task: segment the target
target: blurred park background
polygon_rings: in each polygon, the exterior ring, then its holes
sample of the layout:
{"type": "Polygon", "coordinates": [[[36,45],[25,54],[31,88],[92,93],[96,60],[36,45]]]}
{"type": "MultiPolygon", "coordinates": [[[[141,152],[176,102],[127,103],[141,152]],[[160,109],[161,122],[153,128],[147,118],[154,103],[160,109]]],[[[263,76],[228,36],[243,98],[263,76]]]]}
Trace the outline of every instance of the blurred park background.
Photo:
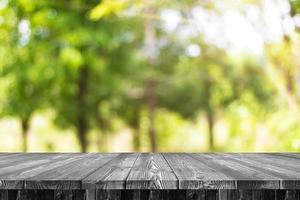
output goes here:
{"type": "Polygon", "coordinates": [[[64,152],[82,151],[87,152],[156,151],[172,152],[231,151],[235,152],[284,151],[300,151],[300,0],[188,0],[182,1],[164,0],[0,0],[0,152],[51,152],[55,151],[64,152]]]}

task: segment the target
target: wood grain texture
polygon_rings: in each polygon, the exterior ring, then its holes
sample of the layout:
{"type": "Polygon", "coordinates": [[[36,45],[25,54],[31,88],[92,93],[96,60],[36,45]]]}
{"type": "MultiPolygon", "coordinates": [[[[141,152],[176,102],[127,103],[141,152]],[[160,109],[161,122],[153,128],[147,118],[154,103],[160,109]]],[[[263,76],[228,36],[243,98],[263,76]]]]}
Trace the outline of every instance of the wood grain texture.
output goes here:
{"type": "Polygon", "coordinates": [[[215,154],[187,154],[190,156],[209,166],[217,171],[221,172],[225,174],[230,177],[234,178],[236,181],[236,185],[237,189],[279,189],[279,179],[271,175],[265,173],[261,171],[240,163],[230,160],[223,156],[215,154]]]}
{"type": "Polygon", "coordinates": [[[82,157],[80,157],[74,161],[48,170],[30,177],[25,180],[25,189],[45,189],[64,190],[81,189],[82,179],[83,179],[108,162],[119,154],[101,154],[89,153],[91,154],[86,154],[82,157]]]}
{"type": "Polygon", "coordinates": [[[81,190],[56,190],[53,192],[54,200],[84,200],[85,196],[85,191],[81,190]]]}
{"type": "Polygon", "coordinates": [[[109,162],[89,175],[88,177],[84,178],[82,184],[83,188],[88,189],[125,189],[126,185],[125,187],[126,180],[135,162],[139,155],[140,154],[134,153],[125,153],[119,155],[114,158],[109,162]]]}
{"type": "Polygon", "coordinates": [[[205,190],[187,190],[186,193],[186,200],[205,200],[205,190]]]}
{"type": "Polygon", "coordinates": [[[85,195],[86,199],[87,200],[96,200],[97,198],[97,191],[93,189],[89,189],[88,191],[87,189],[85,194],[87,195],[85,195]]]}
{"type": "Polygon", "coordinates": [[[235,180],[229,176],[197,160],[185,154],[162,154],[167,161],[179,180],[179,189],[224,189],[222,188],[230,189],[234,189],[236,188],[235,184],[235,180]]]}
{"type": "MultiPolygon", "coordinates": [[[[54,190],[58,191],[88,189],[119,190],[170,190],[177,189],[190,191],[186,193],[185,198],[197,198],[198,191],[203,190],[214,190],[218,191],[217,196],[224,198],[234,194],[233,190],[241,191],[246,190],[278,190],[274,195],[279,197],[283,195],[278,189],[285,191],[296,191],[300,190],[300,154],[294,153],[236,153],[232,154],[220,153],[161,153],[133,153],[111,154],[89,153],[32,153],[28,154],[16,153],[0,153],[0,191],[11,190],[8,196],[13,196],[12,191],[24,189],[33,191],[38,190],[54,190]]],[[[258,191],[252,194],[256,198],[260,198],[266,194],[258,191]]],[[[30,196],[29,193],[20,193],[14,193],[21,198],[24,196],[30,196]]],[[[286,193],[284,198],[290,198],[292,192],[286,193]]],[[[148,195],[157,195],[154,191],[148,195]]],[[[74,195],[72,192],[66,196],[74,195]]],[[[1,192],[2,197],[6,194],[1,192]]]]}
{"type": "MultiPolygon", "coordinates": [[[[106,193],[110,193],[110,198],[113,195],[117,196],[116,200],[120,200],[118,199],[125,200],[185,200],[186,198],[186,191],[184,190],[120,190],[112,190],[108,191],[105,191],[106,193]],[[113,193],[117,193],[118,194],[113,194],[113,193]]],[[[101,200],[106,198],[109,199],[107,195],[105,196],[101,195],[102,199],[101,200]]],[[[103,191],[100,192],[103,193],[103,191]]]]}
{"type": "Polygon", "coordinates": [[[120,190],[97,190],[96,193],[96,199],[99,200],[103,199],[104,200],[110,200],[108,199],[115,200],[121,200],[122,195],[122,191],[120,190]]]}
{"type": "Polygon", "coordinates": [[[32,170],[34,168],[42,168],[44,164],[45,165],[55,162],[60,159],[64,159],[65,156],[71,156],[67,154],[41,154],[33,153],[31,154],[17,154],[15,157],[14,155],[10,158],[0,159],[0,189],[23,189],[24,187],[24,181],[22,181],[26,178],[22,176],[21,173],[25,173],[28,171],[32,170]]]}
{"type": "Polygon", "coordinates": [[[126,181],[126,189],[178,189],[178,180],[176,176],[164,158],[161,154],[151,153],[143,153],[140,154],[130,172],[126,181]]]}
{"type": "Polygon", "coordinates": [[[264,173],[272,176],[278,179],[281,189],[300,189],[300,169],[296,166],[300,166],[299,158],[296,158],[295,155],[291,156],[286,156],[282,154],[222,154],[218,156],[226,157],[227,160],[232,160],[264,173]]]}
{"type": "Polygon", "coordinates": [[[0,190],[0,200],[7,200],[8,198],[8,191],[6,190],[0,190]]]}
{"type": "MultiPolygon", "coordinates": [[[[96,200],[300,200],[300,194],[299,190],[97,190],[93,198],[96,200]]],[[[0,200],[89,200],[89,197],[86,195],[84,190],[0,190],[0,200]]]]}

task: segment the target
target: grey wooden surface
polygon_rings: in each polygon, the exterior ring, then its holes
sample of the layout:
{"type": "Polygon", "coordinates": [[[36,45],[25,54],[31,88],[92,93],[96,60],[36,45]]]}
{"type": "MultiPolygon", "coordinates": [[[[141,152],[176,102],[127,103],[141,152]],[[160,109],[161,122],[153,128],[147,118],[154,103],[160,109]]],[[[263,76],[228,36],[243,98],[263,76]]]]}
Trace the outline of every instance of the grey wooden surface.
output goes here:
{"type": "Polygon", "coordinates": [[[51,154],[33,153],[29,154],[13,153],[10,154],[0,153],[0,190],[19,190],[23,189],[30,190],[80,190],[91,189],[114,190],[172,190],[176,189],[185,190],[258,190],[300,190],[300,154],[292,153],[288,154],[280,153],[264,154],[266,153],[252,154],[196,153],[191,154],[187,153],[178,154],[176,153],[164,153],[160,154],[148,153],[129,153],[121,154],[115,153],[111,154],[89,153],[85,154],[79,153],[57,153],[51,154]]]}
{"type": "Polygon", "coordinates": [[[300,200],[300,194],[299,190],[96,190],[93,197],[88,196],[84,190],[0,190],[0,200],[90,200],[91,198],[97,200],[300,200]]]}

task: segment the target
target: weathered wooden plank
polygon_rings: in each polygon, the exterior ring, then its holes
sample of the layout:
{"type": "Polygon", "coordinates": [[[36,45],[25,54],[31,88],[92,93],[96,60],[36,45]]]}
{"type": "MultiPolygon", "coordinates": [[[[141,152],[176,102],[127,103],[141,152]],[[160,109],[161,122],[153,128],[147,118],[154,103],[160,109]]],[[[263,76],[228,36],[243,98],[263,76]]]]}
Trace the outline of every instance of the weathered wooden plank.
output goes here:
{"type": "Polygon", "coordinates": [[[126,198],[122,197],[122,199],[126,199],[127,198],[134,200],[170,200],[172,199],[172,195],[170,195],[170,191],[168,190],[126,190],[127,195],[123,192],[120,194],[126,196],[126,198]]]}
{"type": "Polygon", "coordinates": [[[283,189],[300,189],[300,168],[297,166],[300,166],[300,159],[292,157],[289,157],[281,156],[282,154],[279,156],[275,154],[239,154],[239,157],[245,160],[246,159],[250,159],[249,163],[255,164],[267,173],[272,174],[278,177],[278,179],[280,182],[280,188],[283,189]]]}
{"type": "Polygon", "coordinates": [[[124,153],[117,156],[97,170],[92,173],[87,177],[83,179],[82,183],[82,187],[85,189],[125,189],[125,183],[131,169],[139,155],[140,154],[134,153],[124,153]]]}
{"type": "Polygon", "coordinates": [[[275,190],[218,190],[216,199],[221,200],[276,200],[275,190]]]}
{"type": "MultiPolygon", "coordinates": [[[[291,173],[286,173],[287,177],[285,178],[281,178],[280,183],[280,189],[299,190],[300,188],[300,167],[299,169],[300,163],[300,155],[298,154],[263,154],[260,159],[263,159],[264,161],[283,169],[291,171],[291,173]],[[279,155],[280,156],[286,157],[286,159],[280,159],[279,155]]],[[[252,156],[257,158],[258,160],[257,156],[253,155],[252,156]]]]}
{"type": "Polygon", "coordinates": [[[21,153],[0,153],[0,160],[7,158],[11,158],[15,156],[17,156],[21,153]]]}
{"type": "Polygon", "coordinates": [[[276,196],[275,200],[300,200],[300,190],[276,190],[275,196],[276,196]]]}
{"type": "Polygon", "coordinates": [[[26,155],[19,153],[18,154],[14,154],[2,155],[0,161],[0,165],[1,167],[16,161],[21,161],[25,159],[31,155],[24,156],[26,155]]]}
{"type": "MultiPolygon", "coordinates": [[[[160,190],[161,192],[161,196],[159,197],[163,200],[173,200],[173,198],[171,194],[171,193],[175,191],[173,190],[160,190]]],[[[181,195],[180,193],[179,198],[182,197],[183,199],[185,195],[186,196],[186,191],[181,191],[181,195]]],[[[186,197],[184,198],[186,199],[186,197]]]]}
{"type": "Polygon", "coordinates": [[[23,181],[26,177],[22,177],[22,173],[31,172],[31,170],[35,168],[42,169],[44,165],[48,165],[53,162],[55,162],[54,163],[62,159],[67,159],[65,158],[71,155],[69,154],[39,154],[35,153],[37,154],[24,154],[27,155],[22,158],[23,157],[18,157],[17,161],[15,156],[10,163],[0,166],[0,189],[23,189],[24,187],[24,181],[23,181]]]}
{"type": "Polygon", "coordinates": [[[299,192],[295,190],[289,190],[285,191],[285,199],[283,200],[298,200],[299,198],[299,192]]]}
{"type": "Polygon", "coordinates": [[[206,195],[205,193],[205,199],[208,200],[218,200],[218,191],[216,190],[207,190],[205,191],[206,195]]]}
{"type": "Polygon", "coordinates": [[[0,190],[0,200],[83,200],[85,199],[83,190],[0,190]]]}
{"type": "MultiPolygon", "coordinates": [[[[253,195],[252,193],[253,199],[258,200],[264,200],[264,190],[256,190],[252,191],[253,195]]],[[[271,199],[273,200],[276,198],[271,199]]]]}
{"type": "MultiPolygon", "coordinates": [[[[9,154],[0,153],[0,189],[57,189],[62,190],[81,189],[82,187],[86,189],[144,189],[153,190],[160,189],[164,190],[171,189],[232,189],[236,188],[245,190],[248,189],[282,189],[295,190],[300,189],[300,154],[292,153],[288,154],[278,153],[264,154],[266,153],[252,154],[223,154],[219,153],[197,154],[140,154],[99,154],[42,154],[38,153],[28,154],[15,153],[9,154]]],[[[265,196],[266,192],[256,191],[251,195],[257,198],[265,196]]],[[[218,197],[223,198],[232,192],[224,191],[218,191],[218,197]]],[[[23,196],[28,196],[28,193],[17,192],[18,199],[23,196]]],[[[164,193],[149,192],[149,195],[160,195],[164,193]]],[[[276,198],[282,193],[276,192],[276,198]]],[[[269,192],[269,197],[273,192],[269,192]]]]}
{"type": "Polygon", "coordinates": [[[169,200],[185,200],[186,196],[186,190],[169,190],[168,193],[169,200]]]}
{"type": "Polygon", "coordinates": [[[275,193],[275,200],[285,200],[285,195],[286,191],[284,190],[276,190],[275,193]]]}
{"type": "Polygon", "coordinates": [[[205,190],[187,190],[186,193],[186,200],[205,200],[205,190]]]}
{"type": "Polygon", "coordinates": [[[289,157],[274,155],[276,154],[264,154],[266,153],[256,154],[252,153],[250,154],[239,154],[239,156],[241,156],[249,158],[253,160],[254,160],[270,164],[287,170],[291,170],[296,172],[300,172],[300,168],[298,167],[300,163],[300,159],[298,158],[289,157]]]}
{"type": "MultiPolygon", "coordinates": [[[[185,198],[187,197],[186,190],[150,190],[146,189],[148,190],[97,190],[97,200],[187,200],[192,200],[191,198],[189,199],[185,198]]],[[[195,200],[197,200],[196,197],[195,200]]]]}
{"type": "MultiPolygon", "coordinates": [[[[256,195],[254,195],[255,191],[249,190],[218,190],[215,196],[214,194],[212,198],[215,198],[216,195],[216,199],[221,200],[259,200],[255,198],[260,196],[256,195]]],[[[263,191],[262,189],[261,191],[263,191]]],[[[207,194],[207,191],[206,192],[207,194]]]]}
{"type": "Polygon", "coordinates": [[[29,153],[27,154],[18,154],[10,155],[4,158],[1,158],[0,161],[0,168],[5,168],[10,166],[21,167],[26,163],[32,161],[43,160],[44,158],[57,157],[63,156],[63,154],[54,153],[56,154],[48,153],[29,153]]]}
{"type": "Polygon", "coordinates": [[[230,200],[228,197],[228,190],[218,190],[218,200],[230,200]]]}
{"type": "Polygon", "coordinates": [[[297,177],[297,179],[295,178],[296,179],[285,180],[281,180],[280,183],[280,187],[281,189],[298,190],[300,189],[300,181],[297,177]]]}
{"type": "Polygon", "coordinates": [[[86,200],[96,200],[97,198],[97,191],[93,189],[90,189],[86,190],[86,194],[85,192],[86,196],[86,200]]]}
{"type": "Polygon", "coordinates": [[[8,200],[17,200],[17,192],[19,191],[15,190],[9,190],[7,191],[8,193],[8,200]]]}
{"type": "Polygon", "coordinates": [[[30,198],[32,197],[29,191],[25,190],[19,190],[17,191],[17,195],[16,199],[19,200],[32,200],[37,199],[37,194],[34,198],[30,198]]]}
{"type": "Polygon", "coordinates": [[[73,195],[72,200],[85,200],[85,190],[73,190],[73,195]]]}
{"type": "Polygon", "coordinates": [[[144,153],[139,156],[131,170],[128,177],[126,181],[126,189],[178,189],[178,180],[166,161],[161,154],[151,153],[144,153]]]}
{"type": "Polygon", "coordinates": [[[262,154],[260,158],[261,159],[256,160],[242,155],[244,154],[217,154],[218,156],[225,157],[227,161],[228,160],[239,163],[263,172],[263,173],[268,174],[277,178],[279,179],[277,180],[284,179],[288,179],[298,177],[300,178],[300,173],[293,170],[281,167],[276,166],[271,162],[267,162],[270,160],[266,160],[262,154]]]}
{"type": "MultiPolygon", "coordinates": [[[[37,190],[25,190],[26,192],[26,196],[28,200],[38,200],[39,198],[39,194],[37,190]]],[[[53,200],[53,195],[52,198],[53,200]]],[[[41,200],[41,197],[40,198],[41,200]]]]}
{"type": "Polygon", "coordinates": [[[23,180],[14,180],[16,179],[10,180],[6,180],[3,178],[4,179],[0,180],[0,189],[22,189],[24,188],[24,184],[23,180]]]}
{"type": "Polygon", "coordinates": [[[238,199],[243,200],[252,200],[253,198],[253,192],[250,190],[237,190],[238,192],[238,199]]]}
{"type": "Polygon", "coordinates": [[[85,192],[84,190],[54,190],[54,200],[84,200],[85,192]]]}
{"type": "Polygon", "coordinates": [[[148,200],[149,194],[150,194],[150,190],[128,190],[130,191],[126,190],[129,192],[130,192],[133,200],[139,200],[137,199],[142,200],[148,200]]]}
{"type": "Polygon", "coordinates": [[[203,163],[185,154],[175,154],[162,154],[165,158],[176,175],[179,180],[179,188],[182,189],[234,189],[236,188],[235,184],[235,180],[231,177],[228,176],[223,173],[218,171],[203,163]]]}
{"type": "MultiPolygon", "coordinates": [[[[171,198],[170,195],[170,191],[166,190],[151,190],[149,191],[148,192],[148,196],[145,195],[144,198],[146,200],[169,200],[171,198]]],[[[183,194],[183,191],[182,192],[183,194]]]]}
{"type": "MultiPolygon", "coordinates": [[[[1,167],[0,175],[3,174],[4,174],[19,168],[23,168],[27,166],[28,162],[30,165],[32,161],[37,161],[41,160],[47,156],[49,156],[46,154],[18,154],[14,156],[8,156],[4,158],[0,159],[0,169],[1,167]]],[[[62,155],[58,155],[56,156],[60,156],[62,155]]]]}
{"type": "Polygon", "coordinates": [[[234,178],[236,180],[237,188],[240,189],[279,189],[279,183],[278,178],[264,173],[260,171],[238,163],[227,160],[223,157],[212,154],[187,154],[190,156],[209,166],[217,171],[221,172],[225,174],[230,177],[234,178]]]}
{"type": "Polygon", "coordinates": [[[119,154],[99,154],[91,153],[84,156],[80,158],[73,162],[64,165],[33,176],[25,180],[25,189],[47,189],[62,190],[81,189],[82,178],[83,179],[103,165],[118,155],[119,154]]]}
{"type": "MultiPolygon", "coordinates": [[[[237,162],[241,164],[262,172],[277,178],[280,183],[280,188],[285,189],[300,189],[300,172],[295,171],[287,168],[287,167],[278,166],[273,164],[272,161],[274,159],[265,158],[264,154],[260,154],[260,155],[257,159],[255,155],[248,154],[250,155],[240,154],[221,154],[218,156],[222,156],[226,158],[226,160],[230,160],[234,162],[237,162]]],[[[272,155],[266,155],[269,156],[274,156],[272,155]]],[[[300,162],[298,165],[300,166],[300,162]]],[[[282,160],[283,161],[286,159],[282,160]]]]}
{"type": "Polygon", "coordinates": [[[38,198],[36,199],[40,200],[42,199],[45,200],[54,200],[54,191],[52,190],[37,190],[37,196],[38,198]]]}
{"type": "Polygon", "coordinates": [[[300,153],[262,153],[262,154],[274,156],[278,157],[279,156],[287,157],[292,158],[300,159],[300,153]]]}
{"type": "Polygon", "coordinates": [[[25,190],[18,190],[17,193],[17,200],[27,200],[27,191],[25,190]]]}
{"type": "Polygon", "coordinates": [[[122,192],[121,190],[97,190],[96,193],[97,198],[95,199],[100,200],[121,200],[122,192]]]}
{"type": "Polygon", "coordinates": [[[8,200],[8,191],[6,190],[0,190],[0,200],[8,200]]]}
{"type": "Polygon", "coordinates": [[[238,194],[237,190],[226,190],[227,192],[227,199],[229,200],[233,200],[238,199],[238,194]]]}
{"type": "MultiPolygon", "coordinates": [[[[300,200],[300,194],[299,190],[230,190],[97,190],[97,192],[94,199],[101,200],[300,200]]],[[[83,190],[0,190],[0,200],[83,200],[90,199],[85,197],[83,190]]]]}
{"type": "Polygon", "coordinates": [[[275,190],[253,190],[252,193],[253,199],[258,200],[275,200],[276,198],[275,190]]]}
{"type": "Polygon", "coordinates": [[[54,190],[0,190],[0,200],[54,200],[53,191],[54,190]]]}
{"type": "MultiPolygon", "coordinates": [[[[30,169],[23,170],[19,172],[18,173],[14,172],[15,175],[17,175],[18,179],[22,179],[25,180],[38,175],[42,173],[46,172],[50,170],[57,169],[66,165],[69,164],[76,162],[80,159],[84,158],[87,155],[83,154],[65,154],[61,157],[50,159],[49,158],[49,162],[45,163],[35,167],[31,167],[30,169]]],[[[26,184],[25,187],[26,189],[26,184]]]]}
{"type": "Polygon", "coordinates": [[[97,200],[119,200],[123,199],[130,200],[185,200],[186,191],[184,190],[134,190],[97,190],[97,200]]]}
{"type": "Polygon", "coordinates": [[[129,196],[131,196],[133,200],[168,200],[172,199],[172,195],[171,195],[169,190],[127,190],[127,191],[132,194],[129,196]]]}

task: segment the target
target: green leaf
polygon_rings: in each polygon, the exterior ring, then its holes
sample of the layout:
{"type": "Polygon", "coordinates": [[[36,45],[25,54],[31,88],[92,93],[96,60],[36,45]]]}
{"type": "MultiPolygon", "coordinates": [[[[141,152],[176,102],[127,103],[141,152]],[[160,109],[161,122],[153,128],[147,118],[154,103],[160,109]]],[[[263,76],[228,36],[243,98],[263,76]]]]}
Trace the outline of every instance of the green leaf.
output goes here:
{"type": "Polygon", "coordinates": [[[60,53],[60,58],[62,62],[68,66],[69,66],[76,69],[81,66],[83,62],[83,58],[80,51],[79,51],[75,48],[71,47],[67,47],[63,49],[62,50],[60,53]]]}
{"type": "Polygon", "coordinates": [[[124,9],[125,5],[125,2],[121,0],[104,0],[104,1],[91,10],[90,15],[90,19],[93,20],[98,20],[104,17],[109,15],[114,14],[124,9]]]}

